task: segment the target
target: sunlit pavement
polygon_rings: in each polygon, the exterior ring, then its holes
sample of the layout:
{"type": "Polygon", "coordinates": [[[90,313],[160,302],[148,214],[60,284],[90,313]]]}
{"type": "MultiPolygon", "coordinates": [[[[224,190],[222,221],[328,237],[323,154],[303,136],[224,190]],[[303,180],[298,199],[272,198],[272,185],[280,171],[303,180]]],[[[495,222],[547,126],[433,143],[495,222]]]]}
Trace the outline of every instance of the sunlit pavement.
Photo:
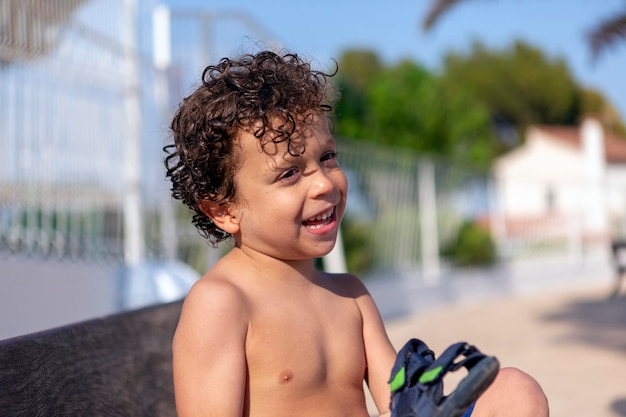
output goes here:
{"type": "Polygon", "coordinates": [[[399,349],[410,337],[417,337],[427,342],[437,353],[452,343],[463,340],[475,345],[484,352],[498,356],[503,366],[519,367],[539,380],[549,398],[552,417],[611,417],[626,416],[626,288],[623,288],[621,295],[612,299],[608,297],[612,288],[605,281],[573,288],[561,287],[531,294],[502,296],[482,301],[472,301],[439,307],[398,319],[387,319],[388,331],[394,345],[399,349]]]}

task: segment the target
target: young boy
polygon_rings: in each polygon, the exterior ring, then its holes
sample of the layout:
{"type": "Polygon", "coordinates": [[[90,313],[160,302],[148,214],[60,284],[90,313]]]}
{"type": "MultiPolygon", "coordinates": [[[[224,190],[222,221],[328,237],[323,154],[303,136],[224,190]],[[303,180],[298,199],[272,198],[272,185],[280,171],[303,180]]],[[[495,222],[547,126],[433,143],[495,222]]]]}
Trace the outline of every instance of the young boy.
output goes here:
{"type": "MultiPolygon", "coordinates": [[[[348,184],[337,160],[337,146],[329,127],[328,114],[332,108],[326,81],[331,74],[316,71],[295,54],[280,55],[267,51],[234,59],[225,58],[204,70],[202,85],[182,103],[172,122],[174,144],[165,147],[167,175],[172,181],[172,196],[183,201],[194,212],[193,223],[212,244],[231,238],[235,247],[198,281],[187,295],[173,343],[175,393],[179,417],[368,417],[363,386],[365,380],[380,414],[389,414],[390,391],[388,383],[396,355],[375,304],[361,280],[349,274],[332,275],[315,269],[315,259],[328,254],[334,246],[345,209],[348,184]]],[[[474,407],[473,416],[547,416],[546,398],[534,380],[517,370],[504,369],[474,407]]]]}

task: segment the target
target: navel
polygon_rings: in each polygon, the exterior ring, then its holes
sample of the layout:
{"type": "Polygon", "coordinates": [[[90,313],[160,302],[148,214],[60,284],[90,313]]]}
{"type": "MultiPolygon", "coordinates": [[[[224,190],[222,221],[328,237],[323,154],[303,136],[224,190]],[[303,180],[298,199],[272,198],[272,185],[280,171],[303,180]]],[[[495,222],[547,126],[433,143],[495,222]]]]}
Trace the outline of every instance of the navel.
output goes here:
{"type": "Polygon", "coordinates": [[[292,370],[287,369],[287,370],[282,371],[279,375],[279,383],[283,383],[282,384],[290,382],[293,379],[294,375],[292,370]]]}

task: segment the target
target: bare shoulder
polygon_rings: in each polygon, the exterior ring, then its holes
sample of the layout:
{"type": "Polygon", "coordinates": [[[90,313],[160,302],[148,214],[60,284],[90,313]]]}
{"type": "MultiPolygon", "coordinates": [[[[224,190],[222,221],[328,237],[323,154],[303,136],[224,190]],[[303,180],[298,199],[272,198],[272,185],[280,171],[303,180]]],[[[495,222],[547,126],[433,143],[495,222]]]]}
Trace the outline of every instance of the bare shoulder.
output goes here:
{"type": "Polygon", "coordinates": [[[356,299],[358,299],[364,296],[369,296],[369,292],[361,279],[354,275],[350,274],[334,274],[324,273],[323,275],[328,289],[341,296],[356,299]]]}
{"type": "Polygon", "coordinates": [[[375,302],[362,280],[351,274],[325,274],[330,287],[329,289],[339,296],[353,299],[360,312],[365,329],[371,327],[376,328],[376,332],[384,333],[382,320],[375,302]]]}
{"type": "Polygon", "coordinates": [[[237,309],[241,308],[244,303],[244,295],[241,289],[231,280],[217,272],[209,272],[193,285],[186,298],[184,303],[194,306],[198,305],[208,308],[233,308],[237,309]]]}
{"type": "Polygon", "coordinates": [[[200,338],[204,335],[214,335],[224,333],[244,335],[248,325],[248,319],[247,308],[244,295],[240,288],[231,281],[215,273],[209,272],[193,285],[184,302],[176,334],[177,338],[195,337],[200,338]]]}

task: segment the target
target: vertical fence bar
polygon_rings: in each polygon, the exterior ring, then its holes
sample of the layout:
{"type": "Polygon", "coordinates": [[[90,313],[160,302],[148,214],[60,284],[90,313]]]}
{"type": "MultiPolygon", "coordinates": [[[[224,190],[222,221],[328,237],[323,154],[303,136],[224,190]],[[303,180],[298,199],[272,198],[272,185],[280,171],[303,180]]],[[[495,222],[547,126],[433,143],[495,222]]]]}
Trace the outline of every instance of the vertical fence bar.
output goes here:
{"type": "Polygon", "coordinates": [[[421,160],[418,167],[419,171],[418,183],[419,191],[419,212],[421,236],[422,271],[425,282],[433,284],[438,281],[440,273],[439,250],[439,240],[437,226],[437,210],[435,186],[434,163],[429,160],[421,160]]]}
{"type": "Polygon", "coordinates": [[[126,189],[124,194],[125,244],[125,261],[127,265],[138,265],[144,258],[144,235],[141,212],[141,173],[140,144],[141,114],[138,79],[137,44],[137,0],[125,0],[123,17],[125,33],[124,40],[124,55],[126,68],[125,75],[126,79],[124,103],[128,133],[125,150],[125,180],[126,189]]]}

